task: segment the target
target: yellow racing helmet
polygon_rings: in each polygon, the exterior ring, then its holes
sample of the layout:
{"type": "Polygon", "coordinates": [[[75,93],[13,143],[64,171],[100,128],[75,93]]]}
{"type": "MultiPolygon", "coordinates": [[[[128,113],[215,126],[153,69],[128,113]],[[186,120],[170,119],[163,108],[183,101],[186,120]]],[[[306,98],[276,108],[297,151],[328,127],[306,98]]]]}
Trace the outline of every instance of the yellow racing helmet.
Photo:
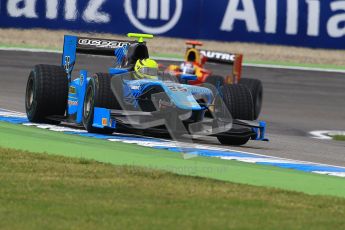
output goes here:
{"type": "Polygon", "coordinates": [[[134,69],[136,73],[137,76],[136,77],[140,79],[157,79],[158,73],[158,66],[157,62],[153,60],[148,58],[149,59],[144,59],[140,60],[140,58],[136,63],[134,69]]]}

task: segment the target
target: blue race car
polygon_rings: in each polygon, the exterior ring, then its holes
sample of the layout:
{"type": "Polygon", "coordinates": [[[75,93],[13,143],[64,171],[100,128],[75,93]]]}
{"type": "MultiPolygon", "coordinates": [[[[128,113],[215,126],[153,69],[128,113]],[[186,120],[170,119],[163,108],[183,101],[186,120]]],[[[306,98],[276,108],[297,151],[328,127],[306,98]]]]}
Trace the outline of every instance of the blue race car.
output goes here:
{"type": "Polygon", "coordinates": [[[139,40],[131,41],[79,37],[66,35],[64,39],[64,46],[61,65],[36,65],[30,73],[27,84],[25,101],[27,117],[31,122],[57,124],[64,122],[83,126],[88,132],[106,134],[110,134],[117,130],[124,131],[140,130],[158,133],[167,132],[173,137],[177,139],[185,134],[194,135],[216,136],[222,144],[233,145],[243,145],[251,139],[265,141],[265,132],[266,126],[264,122],[253,121],[254,115],[253,102],[250,92],[246,87],[239,85],[226,85],[220,90],[213,88],[209,85],[199,86],[188,85],[188,81],[196,80],[196,75],[182,75],[178,81],[175,77],[163,72],[138,76],[138,72],[135,68],[136,63],[149,59],[149,53],[144,39],[153,37],[152,35],[140,34],[127,34],[139,40]],[[100,55],[115,57],[116,65],[109,68],[107,72],[90,75],[87,70],[81,70],[78,77],[72,79],[72,73],[76,62],[77,54],[100,55]]]}

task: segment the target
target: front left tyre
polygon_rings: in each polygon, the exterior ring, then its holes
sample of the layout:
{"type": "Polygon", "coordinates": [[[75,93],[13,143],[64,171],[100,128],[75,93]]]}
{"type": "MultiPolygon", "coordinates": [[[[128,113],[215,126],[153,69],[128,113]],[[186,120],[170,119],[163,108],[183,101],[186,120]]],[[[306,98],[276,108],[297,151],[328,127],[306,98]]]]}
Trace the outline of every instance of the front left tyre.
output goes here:
{"type": "Polygon", "coordinates": [[[111,134],[116,130],[109,128],[99,128],[93,127],[94,113],[94,108],[97,107],[111,109],[120,109],[120,106],[115,97],[111,89],[111,75],[106,73],[98,73],[93,75],[89,82],[86,92],[83,104],[83,124],[86,130],[91,133],[107,134],[111,134]]]}
{"type": "Polygon", "coordinates": [[[26,113],[29,121],[39,123],[44,123],[57,124],[61,122],[52,120],[48,116],[64,116],[66,111],[68,92],[68,80],[67,75],[63,68],[59,66],[47,65],[36,65],[29,75],[27,83],[25,99],[25,103],[26,113]]]}

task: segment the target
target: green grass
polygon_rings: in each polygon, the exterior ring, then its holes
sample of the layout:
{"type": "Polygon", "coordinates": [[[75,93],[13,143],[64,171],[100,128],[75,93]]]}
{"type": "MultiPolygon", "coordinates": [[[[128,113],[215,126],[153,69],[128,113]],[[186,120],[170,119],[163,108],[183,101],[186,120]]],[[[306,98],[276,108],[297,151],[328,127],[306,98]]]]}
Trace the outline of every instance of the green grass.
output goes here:
{"type": "Polygon", "coordinates": [[[45,152],[50,154],[70,157],[81,158],[84,160],[95,160],[99,162],[108,163],[115,165],[130,165],[168,171],[182,175],[197,176],[238,183],[272,187],[301,192],[314,195],[329,195],[345,197],[345,182],[344,178],[315,174],[269,166],[267,166],[224,160],[214,158],[198,157],[187,160],[183,159],[182,154],[169,151],[153,149],[134,145],[107,141],[50,131],[33,127],[29,127],[0,122],[0,146],[5,147],[41,153],[45,152]]]}
{"type": "Polygon", "coordinates": [[[343,135],[336,135],[332,137],[334,138],[332,139],[339,141],[345,141],[345,136],[343,135]]]}
{"type": "Polygon", "coordinates": [[[32,153],[0,148],[0,229],[154,229],[224,229],[228,228],[237,229],[345,229],[345,199],[341,198],[322,196],[312,196],[294,192],[223,182],[197,177],[180,176],[175,174],[138,167],[128,166],[115,166],[84,159],[75,159],[36,153],[32,153]]]}
{"type": "Polygon", "coordinates": [[[260,64],[278,66],[292,67],[311,68],[323,69],[340,70],[345,70],[345,66],[334,65],[328,64],[323,65],[321,64],[312,64],[306,63],[288,62],[281,61],[263,60],[251,60],[244,63],[249,64],[260,64]]]}
{"type": "Polygon", "coordinates": [[[49,51],[61,51],[61,52],[63,51],[59,49],[55,49],[51,47],[47,46],[38,46],[27,44],[21,44],[11,45],[5,44],[0,42],[0,48],[15,48],[32,49],[43,49],[49,51]]]}

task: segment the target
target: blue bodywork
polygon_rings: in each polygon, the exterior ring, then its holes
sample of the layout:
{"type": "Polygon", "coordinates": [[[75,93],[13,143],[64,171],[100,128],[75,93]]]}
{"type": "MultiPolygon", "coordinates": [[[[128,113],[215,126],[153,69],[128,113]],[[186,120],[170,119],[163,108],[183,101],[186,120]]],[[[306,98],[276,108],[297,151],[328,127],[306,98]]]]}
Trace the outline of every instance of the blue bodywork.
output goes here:
{"type": "Polygon", "coordinates": [[[116,121],[111,119],[110,113],[109,109],[95,107],[94,112],[94,117],[93,126],[97,128],[104,128],[106,127],[115,129],[116,127],[116,121]]]}
{"type": "Polygon", "coordinates": [[[194,111],[199,110],[203,110],[206,108],[201,107],[195,98],[201,97],[205,98],[207,104],[211,104],[213,98],[212,91],[207,88],[197,87],[188,85],[184,85],[174,82],[169,81],[151,80],[144,79],[142,80],[135,80],[125,81],[124,92],[125,98],[132,98],[135,104],[137,103],[136,99],[144,92],[149,88],[156,86],[157,87],[161,87],[164,91],[169,97],[177,108],[184,110],[189,110],[194,111]]]}
{"type": "MultiPolygon", "coordinates": [[[[185,110],[204,110],[194,98],[201,95],[205,96],[208,104],[210,104],[213,98],[212,91],[206,88],[192,86],[179,84],[175,82],[168,82],[157,80],[151,80],[145,79],[141,80],[131,80],[124,81],[124,98],[129,100],[132,99],[133,105],[137,104],[136,100],[147,88],[160,85],[178,108],[185,110]]],[[[90,80],[87,70],[81,70],[78,78],[72,81],[72,73],[76,60],[76,56],[78,37],[66,35],[64,39],[64,46],[61,64],[67,72],[68,78],[70,81],[69,85],[68,104],[67,113],[70,121],[78,124],[82,124],[83,104],[87,86],[90,80]]],[[[110,110],[100,108],[94,110],[94,127],[104,127],[115,128],[112,122],[102,123],[100,112],[109,122],[110,118],[110,110]]],[[[128,72],[126,69],[110,68],[108,72],[112,75],[119,75],[128,72]]]]}
{"type": "Polygon", "coordinates": [[[270,141],[265,137],[266,131],[266,122],[262,121],[260,121],[258,127],[254,128],[252,128],[253,130],[256,134],[256,136],[254,140],[261,141],[270,141]]]}
{"type": "MultiPolygon", "coordinates": [[[[138,104],[138,98],[147,88],[155,86],[161,87],[178,109],[193,111],[198,111],[205,110],[207,106],[213,102],[213,94],[211,90],[207,88],[194,86],[185,84],[181,84],[171,81],[166,81],[146,79],[141,80],[125,80],[123,86],[124,101],[125,100],[129,101],[132,105],[137,106],[138,104]],[[200,105],[195,98],[204,98],[205,106],[200,105]]],[[[67,118],[70,123],[82,124],[83,106],[85,96],[90,77],[87,70],[81,70],[78,77],[72,81],[72,73],[76,60],[76,56],[78,45],[78,37],[67,35],[64,38],[64,45],[61,63],[67,74],[69,81],[69,87],[67,111],[67,118]]],[[[100,128],[116,128],[116,121],[111,119],[111,110],[106,108],[101,108],[95,107],[94,110],[93,127],[100,128]]],[[[265,138],[266,124],[262,121],[258,126],[251,129],[257,134],[255,140],[266,140],[265,138]]],[[[109,68],[108,73],[115,77],[128,72],[128,70],[119,68],[109,68]]],[[[118,54],[123,57],[123,51],[117,51],[117,53],[115,48],[114,56],[118,54]]],[[[184,79],[187,81],[190,80],[192,76],[188,76],[184,79]]]]}

